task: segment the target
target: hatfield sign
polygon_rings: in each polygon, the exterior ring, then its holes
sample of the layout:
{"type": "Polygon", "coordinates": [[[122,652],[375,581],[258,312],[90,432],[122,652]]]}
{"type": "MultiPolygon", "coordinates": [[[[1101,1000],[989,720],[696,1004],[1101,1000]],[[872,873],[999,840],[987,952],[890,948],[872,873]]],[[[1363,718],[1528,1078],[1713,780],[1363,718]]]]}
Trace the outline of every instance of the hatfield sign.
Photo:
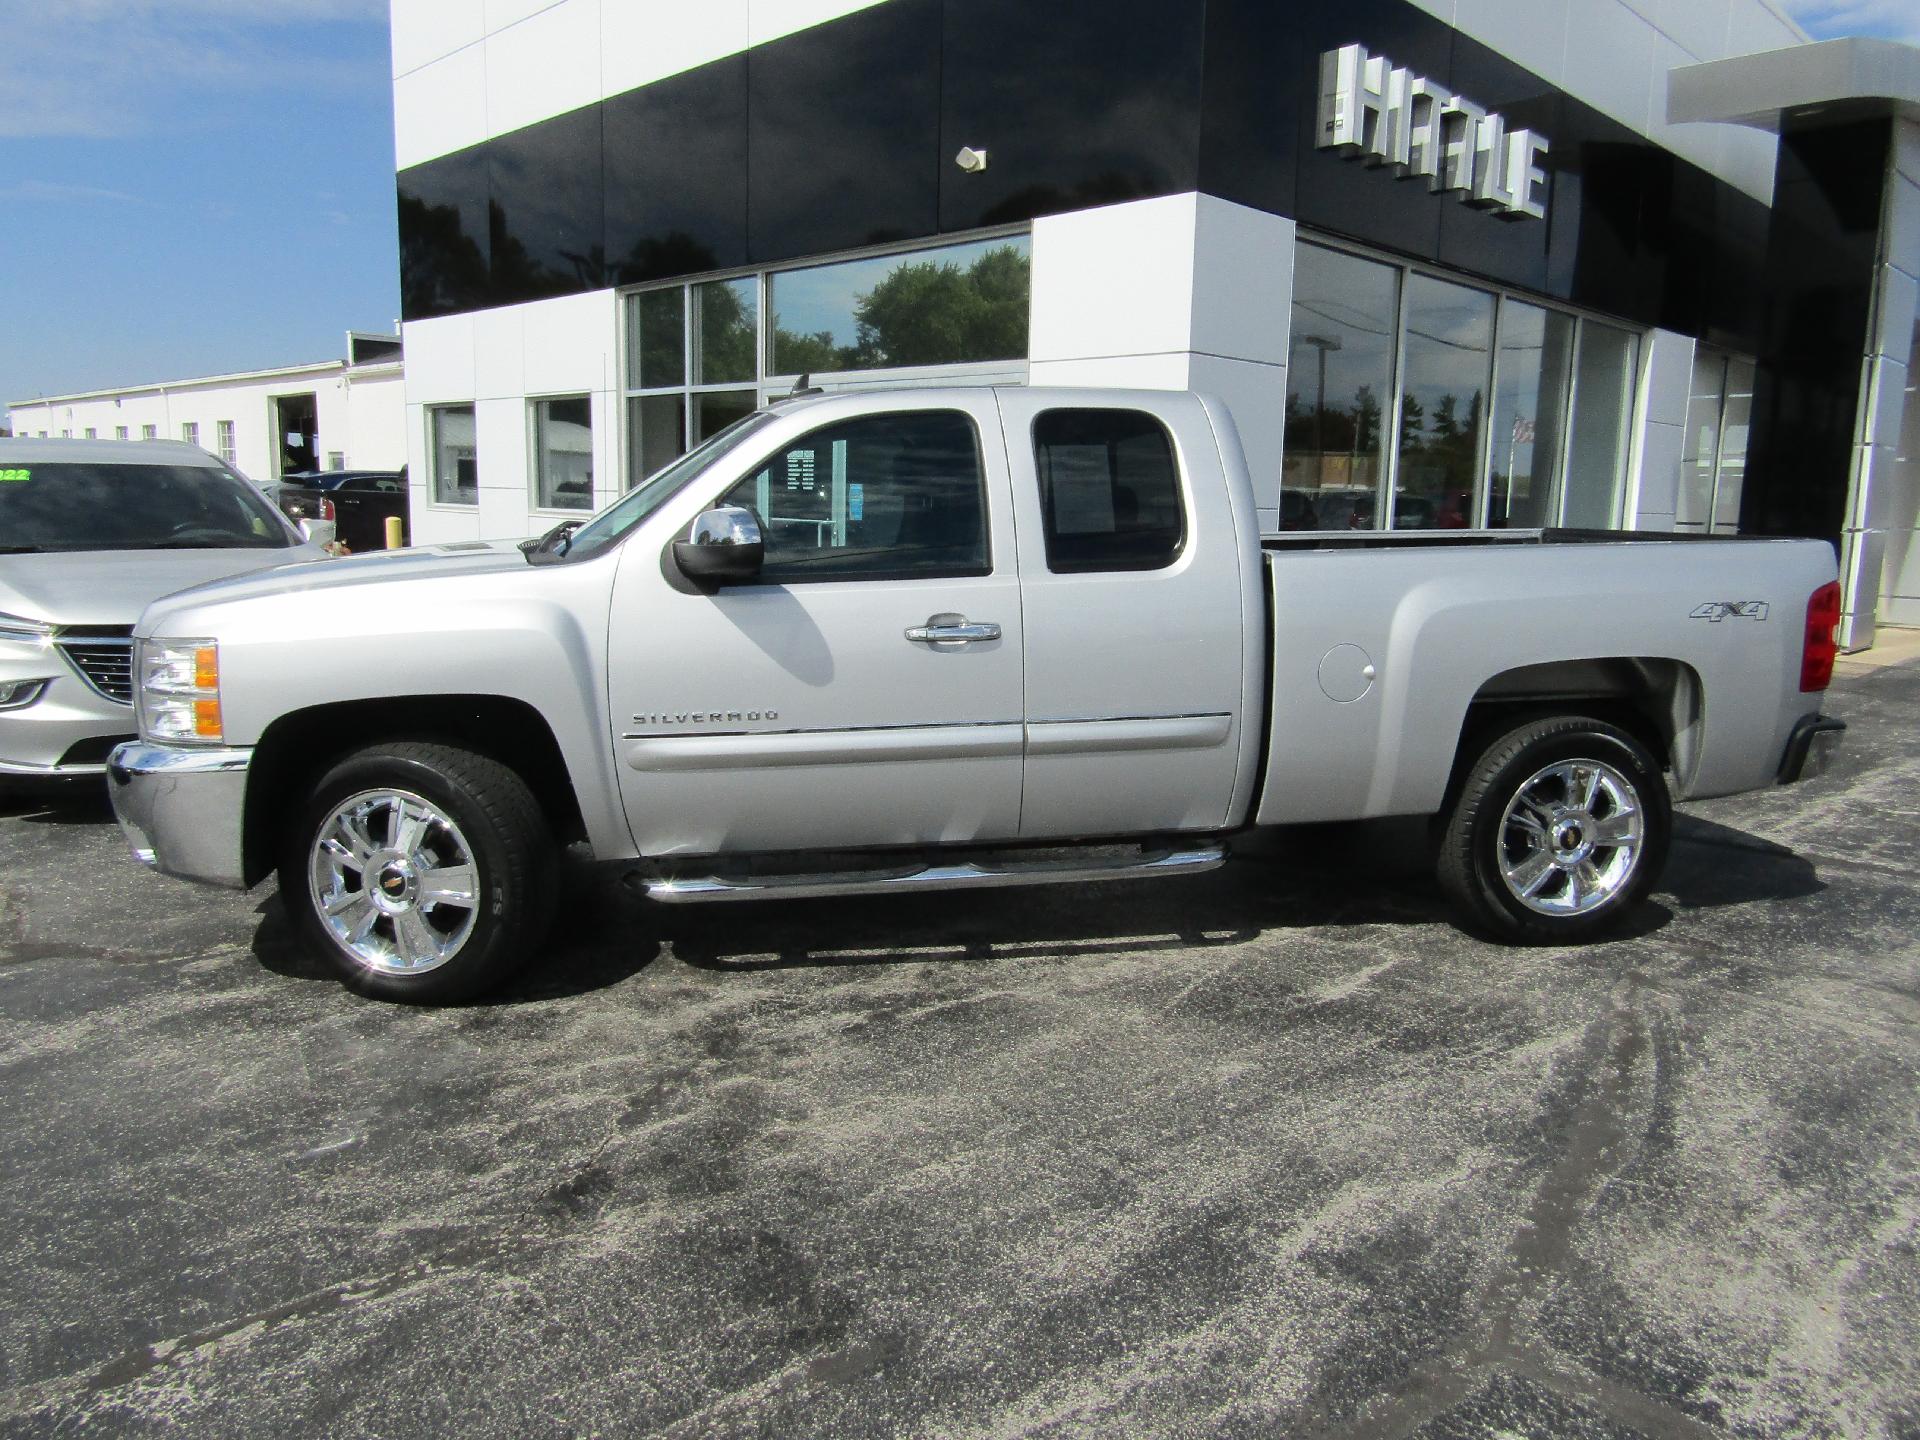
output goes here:
{"type": "Polygon", "coordinates": [[[1509,130],[1504,118],[1432,81],[1351,44],[1322,55],[1318,147],[1340,149],[1374,164],[1392,165],[1403,178],[1426,177],[1435,192],[1456,192],[1463,201],[1515,218],[1546,216],[1546,176],[1541,162],[1549,151],[1549,140],[1527,129],[1509,130]]]}

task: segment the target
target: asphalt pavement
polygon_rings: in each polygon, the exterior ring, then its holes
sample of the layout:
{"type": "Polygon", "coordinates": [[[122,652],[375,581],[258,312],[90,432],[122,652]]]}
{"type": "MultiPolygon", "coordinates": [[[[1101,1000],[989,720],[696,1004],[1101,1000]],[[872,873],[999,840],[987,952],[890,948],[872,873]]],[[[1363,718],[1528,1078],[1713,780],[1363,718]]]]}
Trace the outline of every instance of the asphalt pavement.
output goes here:
{"type": "Polygon", "coordinates": [[[296,952],[272,896],[199,890],[141,870],[92,794],[0,801],[0,1346],[0,1435],[957,1436],[1920,1437],[1920,664],[1847,668],[1827,707],[1853,726],[1833,771],[1796,787],[1684,807],[1668,876],[1626,937],[1582,949],[1506,950],[1464,935],[1392,826],[1294,834],[1208,877],[950,898],[900,897],[661,911],[593,872],[568,876],[561,933],[516,987],[490,1003],[426,1012],[357,999],[296,952]]]}

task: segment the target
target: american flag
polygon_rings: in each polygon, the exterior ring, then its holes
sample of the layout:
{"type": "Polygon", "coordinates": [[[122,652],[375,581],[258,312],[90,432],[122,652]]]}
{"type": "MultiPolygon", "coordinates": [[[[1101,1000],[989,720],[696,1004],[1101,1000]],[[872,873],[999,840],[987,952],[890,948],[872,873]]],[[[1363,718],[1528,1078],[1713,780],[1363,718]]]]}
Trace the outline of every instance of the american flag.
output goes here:
{"type": "Polygon", "coordinates": [[[1516,416],[1513,424],[1512,441],[1515,445],[1534,442],[1535,434],[1534,423],[1524,417],[1516,416]]]}

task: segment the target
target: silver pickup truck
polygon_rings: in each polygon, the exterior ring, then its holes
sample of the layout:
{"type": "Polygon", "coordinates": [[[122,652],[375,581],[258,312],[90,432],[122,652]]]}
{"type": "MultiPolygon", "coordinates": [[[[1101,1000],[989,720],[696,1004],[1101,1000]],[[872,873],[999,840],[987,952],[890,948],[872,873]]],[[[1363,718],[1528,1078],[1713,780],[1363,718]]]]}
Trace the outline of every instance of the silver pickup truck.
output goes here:
{"type": "Polygon", "coordinates": [[[359,990],[393,999],[442,1000],[477,993],[536,951],[552,910],[559,847],[584,840],[598,859],[627,862],[663,903],[944,889],[1194,872],[1221,864],[1229,839],[1254,827],[1386,816],[1434,816],[1440,876],[1474,926],[1510,942],[1573,942],[1605,930],[1646,895],[1667,856],[1671,802],[1794,780],[1842,726],[1819,713],[1834,658],[1835,558],[1827,544],[1513,532],[1303,535],[1263,541],[1233,419],[1216,399],[1170,392],[981,388],[797,395],[739,421],[586,522],[533,541],[444,545],[219,582],[153,604],[136,628],[140,739],[115,751],[108,771],[115,806],[139,859],[184,879],[246,888],[274,873],[297,929],[359,990]]]}

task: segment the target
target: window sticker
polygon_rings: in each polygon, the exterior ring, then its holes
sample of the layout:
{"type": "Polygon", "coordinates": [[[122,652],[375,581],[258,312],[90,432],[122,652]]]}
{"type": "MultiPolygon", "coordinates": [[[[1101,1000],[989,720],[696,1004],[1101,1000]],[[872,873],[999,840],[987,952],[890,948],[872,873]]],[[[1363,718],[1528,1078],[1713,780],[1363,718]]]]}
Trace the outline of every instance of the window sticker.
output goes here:
{"type": "Polygon", "coordinates": [[[18,483],[31,481],[32,476],[31,469],[21,468],[0,468],[0,483],[18,483]]]}
{"type": "Polygon", "coordinates": [[[854,522],[863,521],[864,503],[864,487],[862,483],[855,482],[848,485],[848,499],[849,519],[854,522]]]}

